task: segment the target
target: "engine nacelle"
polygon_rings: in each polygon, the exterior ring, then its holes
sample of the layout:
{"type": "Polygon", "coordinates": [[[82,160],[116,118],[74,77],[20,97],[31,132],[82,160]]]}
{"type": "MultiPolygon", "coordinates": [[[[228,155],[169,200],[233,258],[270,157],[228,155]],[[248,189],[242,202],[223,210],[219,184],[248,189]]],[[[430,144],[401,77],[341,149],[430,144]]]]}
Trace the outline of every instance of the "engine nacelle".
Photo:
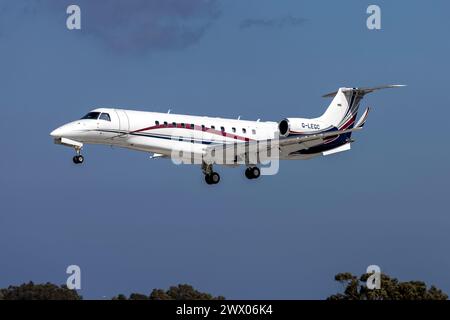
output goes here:
{"type": "Polygon", "coordinates": [[[314,119],[292,118],[287,118],[280,121],[278,125],[279,132],[281,136],[286,137],[291,134],[295,134],[310,133],[321,129],[321,125],[318,120],[314,119]]]}

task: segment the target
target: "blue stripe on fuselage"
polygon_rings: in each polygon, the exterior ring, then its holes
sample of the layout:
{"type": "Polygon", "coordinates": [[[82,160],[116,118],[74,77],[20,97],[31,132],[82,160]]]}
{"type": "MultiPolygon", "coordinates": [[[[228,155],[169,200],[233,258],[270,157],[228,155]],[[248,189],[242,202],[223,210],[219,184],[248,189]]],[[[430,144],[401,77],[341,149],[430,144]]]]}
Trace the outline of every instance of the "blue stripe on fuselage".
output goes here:
{"type": "MultiPolygon", "coordinates": [[[[301,150],[294,152],[291,153],[291,155],[299,154],[303,154],[307,155],[311,154],[320,153],[336,148],[343,145],[347,143],[351,136],[352,132],[350,132],[339,135],[338,138],[333,141],[329,143],[323,143],[317,146],[312,147],[307,149],[301,150]]],[[[338,128],[334,127],[322,133],[326,133],[336,131],[338,131],[338,128]]],[[[298,136],[306,136],[315,134],[316,133],[311,133],[307,135],[295,135],[298,136]]],[[[330,138],[333,139],[335,138],[330,138]]]]}

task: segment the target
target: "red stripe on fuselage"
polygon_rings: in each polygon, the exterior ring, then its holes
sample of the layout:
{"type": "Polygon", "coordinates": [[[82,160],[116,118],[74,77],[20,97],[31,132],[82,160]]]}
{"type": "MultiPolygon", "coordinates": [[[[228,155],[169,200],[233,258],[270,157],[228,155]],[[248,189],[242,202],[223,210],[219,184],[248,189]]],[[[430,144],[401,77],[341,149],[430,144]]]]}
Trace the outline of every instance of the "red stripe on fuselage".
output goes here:
{"type": "Polygon", "coordinates": [[[171,128],[178,128],[205,132],[230,138],[237,140],[245,141],[249,141],[254,140],[247,137],[245,137],[222,131],[217,130],[210,128],[195,125],[192,129],[191,124],[187,124],[183,127],[181,123],[176,123],[175,125],[171,123],[166,125],[162,124],[144,128],[137,130],[129,132],[131,133],[135,133],[152,130],[158,129],[171,128]]]}

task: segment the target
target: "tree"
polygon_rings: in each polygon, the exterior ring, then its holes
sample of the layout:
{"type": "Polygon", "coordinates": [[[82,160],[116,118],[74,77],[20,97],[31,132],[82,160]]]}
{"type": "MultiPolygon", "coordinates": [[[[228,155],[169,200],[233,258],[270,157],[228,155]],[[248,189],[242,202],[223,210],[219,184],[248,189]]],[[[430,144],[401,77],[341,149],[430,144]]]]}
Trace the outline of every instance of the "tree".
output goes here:
{"type": "Polygon", "coordinates": [[[169,290],[165,293],[173,300],[224,300],[224,297],[218,296],[220,297],[213,297],[211,294],[207,293],[203,293],[196,290],[191,286],[186,284],[182,284],[175,287],[173,286],[169,288],[169,290]]]}
{"type": "Polygon", "coordinates": [[[80,300],[83,298],[74,290],[68,289],[66,285],[58,286],[50,283],[42,284],[35,284],[31,282],[17,286],[10,286],[5,289],[0,289],[0,300],[68,300],[80,300]]]}
{"type": "Polygon", "coordinates": [[[365,284],[371,274],[364,274],[360,277],[355,276],[350,273],[338,273],[334,279],[345,286],[344,292],[333,295],[327,298],[330,300],[447,300],[449,296],[441,290],[432,285],[429,290],[423,281],[415,281],[401,282],[394,278],[392,278],[385,274],[381,274],[381,289],[370,290],[365,284]]]}
{"type": "Polygon", "coordinates": [[[127,300],[127,297],[125,295],[121,294],[119,294],[119,295],[112,298],[112,300],[127,300]]]}
{"type": "MultiPolygon", "coordinates": [[[[128,300],[222,300],[226,299],[222,296],[214,297],[209,293],[205,293],[198,291],[191,286],[186,284],[179,284],[181,285],[171,287],[166,291],[162,289],[154,289],[149,296],[143,294],[137,293],[133,293],[129,296],[128,300]]],[[[122,294],[112,298],[114,300],[126,300],[128,299],[122,294]]]]}
{"type": "Polygon", "coordinates": [[[167,292],[161,289],[153,289],[153,290],[150,295],[150,300],[172,300],[172,299],[167,293],[167,292]]]}
{"type": "Polygon", "coordinates": [[[149,300],[149,297],[143,294],[137,293],[132,293],[130,296],[129,300],[149,300]]]}

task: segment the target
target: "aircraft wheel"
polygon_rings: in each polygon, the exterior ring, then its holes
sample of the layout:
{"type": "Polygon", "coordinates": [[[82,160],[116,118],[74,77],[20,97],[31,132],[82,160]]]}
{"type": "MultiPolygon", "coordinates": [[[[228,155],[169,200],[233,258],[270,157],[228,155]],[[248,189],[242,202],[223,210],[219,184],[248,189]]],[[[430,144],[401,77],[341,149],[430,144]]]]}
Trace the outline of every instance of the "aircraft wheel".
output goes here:
{"type": "Polygon", "coordinates": [[[220,175],[218,173],[214,172],[213,173],[205,175],[205,182],[210,185],[219,183],[220,179],[220,175]]]}
{"type": "Polygon", "coordinates": [[[249,179],[253,179],[253,176],[252,176],[250,168],[247,168],[245,171],[245,176],[249,179]]]}
{"type": "Polygon", "coordinates": [[[220,175],[218,173],[214,172],[211,175],[211,180],[213,184],[218,184],[220,180],[220,175]]]}
{"type": "Polygon", "coordinates": [[[250,167],[245,170],[245,176],[249,179],[255,179],[260,177],[260,169],[257,167],[250,167]]]}
{"type": "Polygon", "coordinates": [[[82,164],[84,161],[84,157],[81,155],[77,155],[73,157],[73,162],[76,164],[82,164]]]}
{"type": "Polygon", "coordinates": [[[256,179],[260,177],[260,169],[257,167],[253,167],[252,169],[251,167],[251,172],[254,180],[255,179],[256,179]]]}

